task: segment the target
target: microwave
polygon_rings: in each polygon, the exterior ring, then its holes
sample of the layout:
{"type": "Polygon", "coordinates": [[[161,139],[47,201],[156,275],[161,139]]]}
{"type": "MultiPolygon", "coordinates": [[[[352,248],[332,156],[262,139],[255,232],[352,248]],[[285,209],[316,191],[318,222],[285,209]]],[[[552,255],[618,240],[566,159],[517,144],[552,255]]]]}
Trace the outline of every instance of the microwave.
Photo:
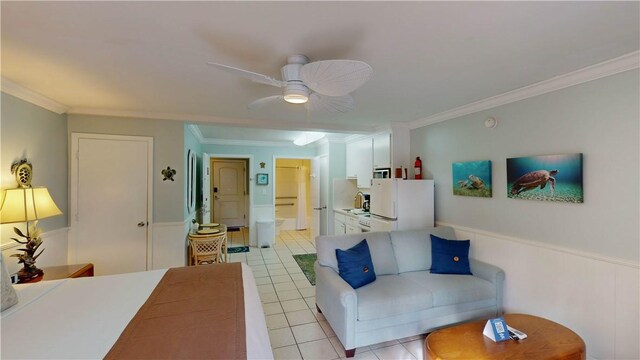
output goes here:
{"type": "Polygon", "coordinates": [[[381,178],[391,178],[391,168],[376,168],[373,172],[373,177],[374,179],[381,178]]]}

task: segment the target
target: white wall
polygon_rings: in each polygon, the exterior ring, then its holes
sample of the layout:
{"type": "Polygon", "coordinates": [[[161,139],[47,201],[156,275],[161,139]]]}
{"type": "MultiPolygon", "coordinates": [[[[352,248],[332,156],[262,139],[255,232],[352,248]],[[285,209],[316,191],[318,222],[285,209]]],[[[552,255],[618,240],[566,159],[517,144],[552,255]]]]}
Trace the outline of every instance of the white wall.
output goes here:
{"type": "Polygon", "coordinates": [[[485,261],[501,266],[506,272],[505,311],[537,314],[568,326],[584,338],[589,357],[604,359],[640,359],[639,298],[640,264],[640,165],[640,73],[636,69],[421,128],[411,131],[411,156],[422,156],[427,176],[436,182],[436,221],[440,224],[451,224],[459,230],[459,234],[472,239],[472,252],[485,261]],[[584,204],[571,204],[512,199],[507,198],[506,158],[535,155],[567,154],[583,152],[584,204]],[[452,162],[491,159],[493,176],[493,198],[473,198],[452,195],[452,162]],[[494,129],[486,129],[483,124],[488,116],[496,117],[500,124],[494,129]]]}
{"type": "MultiPolygon", "coordinates": [[[[1,95],[0,134],[0,183],[3,190],[17,187],[15,176],[10,172],[11,164],[15,161],[25,158],[33,164],[33,186],[46,186],[55,202],[64,214],[42,220],[37,224],[45,231],[42,235],[44,252],[37,260],[38,267],[61,265],[66,264],[68,224],[68,175],[67,128],[66,117],[2,92],[1,95]]],[[[17,250],[19,244],[9,239],[16,236],[13,230],[14,226],[26,231],[26,223],[1,225],[0,245],[8,268],[11,274],[20,268],[15,257],[9,255],[23,253],[17,250]]]]}
{"type": "Polygon", "coordinates": [[[575,331],[586,342],[588,357],[598,359],[639,359],[638,341],[640,313],[639,309],[640,275],[637,264],[575,251],[538,242],[515,238],[479,230],[438,222],[438,225],[454,226],[458,238],[472,240],[470,256],[498,266],[505,270],[504,310],[509,313],[527,313],[553,320],[575,331]]]}

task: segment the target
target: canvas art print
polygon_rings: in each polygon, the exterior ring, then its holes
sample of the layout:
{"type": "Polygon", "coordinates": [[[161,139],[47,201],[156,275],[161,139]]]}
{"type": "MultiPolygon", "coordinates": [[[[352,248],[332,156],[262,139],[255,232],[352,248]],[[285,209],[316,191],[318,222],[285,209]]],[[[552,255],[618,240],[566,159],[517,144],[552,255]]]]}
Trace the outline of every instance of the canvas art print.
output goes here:
{"type": "Polygon", "coordinates": [[[576,203],[583,203],[582,154],[569,154],[567,155],[555,155],[514,158],[507,159],[507,196],[511,198],[576,203]]]}
{"type": "Polygon", "coordinates": [[[452,164],[453,194],[455,195],[481,197],[492,197],[491,168],[491,161],[457,162],[452,164]]]}

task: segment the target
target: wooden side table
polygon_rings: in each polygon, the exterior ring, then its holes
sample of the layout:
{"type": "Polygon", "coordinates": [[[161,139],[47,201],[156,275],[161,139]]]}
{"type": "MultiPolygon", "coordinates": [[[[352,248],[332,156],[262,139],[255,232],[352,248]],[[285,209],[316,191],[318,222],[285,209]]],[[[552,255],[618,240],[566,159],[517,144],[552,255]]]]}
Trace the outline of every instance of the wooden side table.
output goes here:
{"type": "Polygon", "coordinates": [[[586,359],[586,352],[585,343],[575,332],[561,325],[546,319],[530,315],[520,314],[507,314],[503,316],[508,325],[527,334],[527,338],[519,341],[511,340],[496,343],[486,337],[482,334],[486,320],[467,323],[438,330],[428,335],[425,341],[425,350],[426,358],[434,360],[477,359],[492,359],[496,360],[519,359],[586,359]]]}
{"type": "Polygon", "coordinates": [[[58,266],[46,267],[41,268],[44,272],[43,276],[37,277],[28,281],[20,282],[23,283],[31,283],[40,281],[45,280],[54,280],[68,278],[90,277],[94,277],[94,267],[92,263],[86,264],[75,264],[58,266]]]}

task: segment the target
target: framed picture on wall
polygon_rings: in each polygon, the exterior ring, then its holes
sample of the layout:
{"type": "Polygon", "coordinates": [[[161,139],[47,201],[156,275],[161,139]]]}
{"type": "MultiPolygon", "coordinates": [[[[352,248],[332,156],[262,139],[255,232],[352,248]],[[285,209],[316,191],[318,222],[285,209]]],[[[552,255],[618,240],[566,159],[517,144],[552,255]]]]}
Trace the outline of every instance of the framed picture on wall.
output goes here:
{"type": "Polygon", "coordinates": [[[268,174],[264,173],[258,173],[257,176],[257,185],[268,185],[268,174]]]}
{"type": "Polygon", "coordinates": [[[480,197],[492,197],[492,186],[491,161],[487,160],[482,161],[460,162],[456,162],[452,164],[453,195],[480,197]]]}
{"type": "Polygon", "coordinates": [[[187,210],[190,215],[195,209],[196,201],[196,158],[195,153],[190,150],[188,151],[187,160],[187,210]]]}
{"type": "Polygon", "coordinates": [[[507,194],[508,198],[571,203],[584,203],[582,153],[575,154],[532,156],[507,159],[506,167],[507,173],[507,194]]]}

